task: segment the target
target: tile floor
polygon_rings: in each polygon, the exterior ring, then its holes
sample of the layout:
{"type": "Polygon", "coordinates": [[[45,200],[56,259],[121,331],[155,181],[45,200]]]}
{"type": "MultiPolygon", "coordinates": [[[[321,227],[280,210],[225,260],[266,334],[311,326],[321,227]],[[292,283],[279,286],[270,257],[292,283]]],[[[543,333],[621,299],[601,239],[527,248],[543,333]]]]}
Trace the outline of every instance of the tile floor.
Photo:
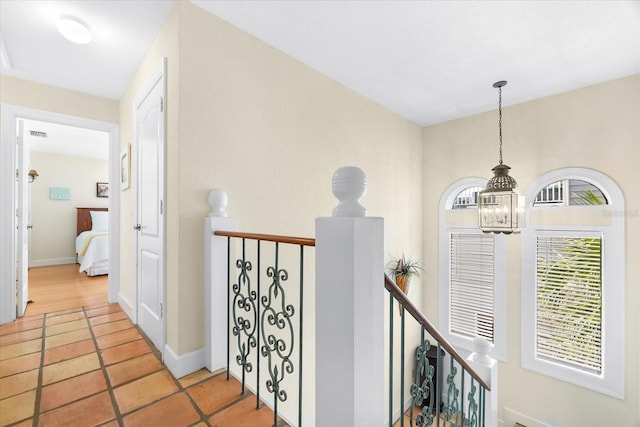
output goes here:
{"type": "Polygon", "coordinates": [[[240,395],[240,383],[234,380],[227,381],[224,373],[212,374],[205,369],[177,380],[162,364],[152,346],[116,303],[94,307],[86,307],[21,318],[14,322],[0,326],[0,426],[194,426],[235,427],[272,426],[273,414],[268,407],[255,410],[255,398],[240,395]]]}

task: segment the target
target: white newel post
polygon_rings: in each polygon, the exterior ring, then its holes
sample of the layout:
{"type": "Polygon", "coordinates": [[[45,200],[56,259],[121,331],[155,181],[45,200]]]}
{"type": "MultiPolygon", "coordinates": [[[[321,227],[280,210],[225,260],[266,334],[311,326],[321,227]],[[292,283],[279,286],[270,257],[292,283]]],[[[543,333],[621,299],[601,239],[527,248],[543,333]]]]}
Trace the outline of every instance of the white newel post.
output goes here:
{"type": "Polygon", "coordinates": [[[384,335],[384,227],[383,218],[366,217],[366,209],[358,202],[366,190],[366,177],[363,171],[356,167],[342,167],[335,172],[332,179],[332,190],[340,204],[333,209],[332,217],[316,219],[316,361],[315,385],[316,389],[315,426],[320,427],[339,426],[382,426],[385,420],[383,339],[384,335]]]}
{"type": "Polygon", "coordinates": [[[492,390],[485,393],[485,425],[488,427],[497,427],[498,375],[498,361],[488,356],[491,350],[491,343],[487,340],[480,337],[476,337],[473,342],[474,346],[474,352],[466,359],[469,364],[489,386],[492,390]]]}
{"type": "Polygon", "coordinates": [[[227,238],[213,235],[213,231],[236,231],[235,220],[227,217],[227,208],[228,200],[226,192],[215,190],[209,193],[208,200],[211,211],[205,220],[204,227],[205,257],[205,360],[207,369],[214,371],[226,367],[227,348],[227,238]]]}

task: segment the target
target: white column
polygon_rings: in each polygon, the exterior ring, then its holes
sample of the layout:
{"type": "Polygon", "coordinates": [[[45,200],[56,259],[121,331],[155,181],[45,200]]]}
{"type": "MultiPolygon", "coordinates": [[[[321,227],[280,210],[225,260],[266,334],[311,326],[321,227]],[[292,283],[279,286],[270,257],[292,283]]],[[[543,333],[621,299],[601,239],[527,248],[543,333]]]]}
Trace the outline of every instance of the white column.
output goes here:
{"type": "Polygon", "coordinates": [[[381,426],[385,423],[383,342],[384,332],[384,264],[383,219],[366,217],[366,209],[357,201],[366,192],[366,178],[362,170],[354,166],[337,169],[333,176],[333,192],[340,202],[334,210],[332,217],[316,219],[316,363],[315,383],[316,391],[315,423],[317,427],[340,426],[381,426]]]}
{"type": "Polygon", "coordinates": [[[488,427],[497,427],[498,389],[498,361],[488,356],[493,345],[487,340],[477,336],[473,341],[474,345],[474,352],[466,359],[469,364],[487,384],[492,390],[485,393],[485,425],[488,427]]]}
{"type": "Polygon", "coordinates": [[[227,270],[227,238],[213,235],[214,231],[236,231],[235,220],[227,217],[227,208],[228,200],[226,192],[215,190],[209,193],[208,200],[211,211],[204,224],[205,263],[205,365],[211,372],[226,367],[227,349],[227,289],[228,285],[227,270]]]}

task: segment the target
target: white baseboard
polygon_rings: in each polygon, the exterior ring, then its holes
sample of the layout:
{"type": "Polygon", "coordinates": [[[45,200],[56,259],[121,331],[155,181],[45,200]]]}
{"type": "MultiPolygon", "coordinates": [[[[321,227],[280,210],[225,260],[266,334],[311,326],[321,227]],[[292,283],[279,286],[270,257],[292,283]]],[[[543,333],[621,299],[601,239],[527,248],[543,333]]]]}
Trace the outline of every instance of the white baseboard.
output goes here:
{"type": "Polygon", "coordinates": [[[176,355],[169,345],[165,343],[163,355],[163,361],[164,363],[175,378],[180,378],[189,374],[197,371],[205,367],[205,350],[204,348],[182,355],[176,355]]]}
{"type": "Polygon", "coordinates": [[[118,302],[121,308],[127,315],[131,321],[135,324],[136,324],[136,322],[134,316],[134,312],[132,304],[120,293],[118,295],[118,302]]]}
{"type": "Polygon", "coordinates": [[[54,265],[71,264],[76,264],[76,257],[68,257],[66,258],[45,259],[35,260],[31,260],[29,267],[37,267],[54,265]]]}
{"type": "Polygon", "coordinates": [[[517,422],[528,427],[553,427],[548,424],[533,418],[520,413],[514,410],[504,406],[504,426],[514,426],[517,422]]]}

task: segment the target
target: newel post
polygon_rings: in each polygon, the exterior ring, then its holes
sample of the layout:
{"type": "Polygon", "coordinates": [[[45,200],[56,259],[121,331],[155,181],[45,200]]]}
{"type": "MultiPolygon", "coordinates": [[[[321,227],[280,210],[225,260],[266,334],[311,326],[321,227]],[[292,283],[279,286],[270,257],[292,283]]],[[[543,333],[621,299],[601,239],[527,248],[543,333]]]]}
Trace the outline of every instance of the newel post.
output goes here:
{"type": "Polygon", "coordinates": [[[235,220],[227,217],[227,210],[228,198],[225,192],[218,190],[209,192],[208,201],[211,211],[204,221],[205,263],[205,359],[205,365],[211,372],[226,367],[227,351],[227,310],[228,304],[227,297],[228,275],[227,237],[212,235],[216,230],[231,231],[236,231],[235,220]]]}
{"type": "Polygon", "coordinates": [[[473,339],[474,352],[468,356],[467,360],[471,366],[491,388],[491,391],[487,391],[485,395],[485,425],[488,427],[497,427],[498,377],[498,362],[489,356],[492,345],[489,341],[481,337],[477,337],[473,339]]]}
{"type": "Polygon", "coordinates": [[[383,343],[384,329],[384,248],[384,225],[383,218],[366,217],[366,209],[358,202],[366,190],[366,177],[363,171],[356,167],[342,167],[335,172],[332,179],[333,194],[339,200],[330,217],[316,218],[316,361],[315,384],[316,389],[315,426],[347,425],[352,426],[382,426],[385,420],[383,343]]]}

